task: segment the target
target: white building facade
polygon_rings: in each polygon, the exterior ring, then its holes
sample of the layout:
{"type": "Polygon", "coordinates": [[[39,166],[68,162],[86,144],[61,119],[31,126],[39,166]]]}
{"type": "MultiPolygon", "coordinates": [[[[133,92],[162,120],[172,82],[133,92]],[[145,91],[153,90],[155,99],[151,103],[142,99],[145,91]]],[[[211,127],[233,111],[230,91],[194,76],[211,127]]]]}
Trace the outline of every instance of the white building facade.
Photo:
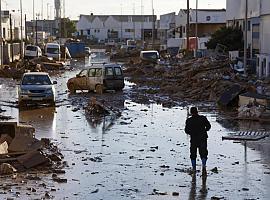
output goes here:
{"type": "MultiPolygon", "coordinates": [[[[248,8],[247,12],[248,14],[247,33],[248,31],[247,38],[248,38],[247,42],[251,57],[257,57],[256,68],[257,74],[259,78],[264,78],[270,76],[270,4],[269,0],[248,0],[248,8]]],[[[237,0],[239,1],[231,0],[227,0],[227,26],[233,26],[238,27],[244,30],[245,25],[244,21],[246,8],[246,0],[237,0]]]]}
{"type": "MultiPolygon", "coordinates": [[[[197,11],[198,33],[198,37],[210,37],[215,31],[221,27],[226,25],[226,10],[224,9],[198,9],[197,11]]],[[[186,36],[187,14],[187,10],[183,9],[181,9],[178,14],[177,18],[176,19],[176,26],[179,30],[178,29],[176,38],[177,37],[181,38],[185,38],[186,36]]],[[[195,36],[196,13],[196,10],[192,9],[190,11],[190,36],[193,37],[195,36]]]]}
{"type": "MultiPolygon", "coordinates": [[[[2,11],[2,35],[4,40],[10,40],[12,37],[13,41],[15,39],[21,39],[21,21],[20,14],[16,12],[4,11],[2,11]],[[10,24],[10,19],[11,21],[11,27],[10,24]],[[12,36],[11,34],[12,32],[12,36]]],[[[25,25],[24,20],[23,18],[22,29],[22,35],[24,39],[25,37],[25,25]]]]}
{"type": "Polygon", "coordinates": [[[79,20],[77,26],[78,35],[85,36],[90,39],[95,38],[99,40],[116,39],[122,40],[131,39],[141,40],[143,36],[145,38],[151,37],[153,25],[156,21],[156,16],[148,15],[142,15],[144,16],[138,15],[81,15],[79,20]]]}

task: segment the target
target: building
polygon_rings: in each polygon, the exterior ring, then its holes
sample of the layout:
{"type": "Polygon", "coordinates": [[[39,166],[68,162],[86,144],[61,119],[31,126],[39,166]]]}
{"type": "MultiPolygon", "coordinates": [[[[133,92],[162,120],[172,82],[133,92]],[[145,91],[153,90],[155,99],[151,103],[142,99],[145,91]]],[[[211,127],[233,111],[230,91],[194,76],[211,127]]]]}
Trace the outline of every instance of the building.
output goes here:
{"type": "MultiPolygon", "coordinates": [[[[118,40],[136,39],[137,40],[145,39],[146,40],[152,38],[152,34],[153,24],[155,24],[157,17],[152,15],[142,15],[144,16],[138,15],[96,15],[90,14],[92,15],[80,15],[79,22],[78,20],[77,27],[78,35],[87,37],[88,39],[105,40],[111,39],[118,40]]],[[[154,33],[156,38],[156,27],[154,33]]]]}
{"type": "Polygon", "coordinates": [[[160,44],[164,46],[164,49],[166,49],[168,39],[173,38],[175,38],[176,22],[176,17],[177,17],[175,12],[170,13],[166,14],[160,16],[160,19],[158,29],[158,36],[160,40],[160,44]]]}
{"type": "MultiPolygon", "coordinates": [[[[215,32],[222,27],[226,25],[226,10],[224,9],[198,9],[197,12],[197,17],[198,37],[209,37],[215,32]]],[[[185,10],[181,9],[178,14],[178,16],[176,22],[176,29],[177,27],[176,37],[181,38],[186,38],[187,13],[187,10],[185,10]]],[[[190,11],[190,31],[189,36],[194,38],[196,34],[195,29],[196,31],[196,10],[192,9],[190,11]]]]}
{"type": "MultiPolygon", "coordinates": [[[[270,75],[270,14],[270,5],[269,0],[248,0],[248,8],[247,12],[248,16],[247,29],[247,43],[250,54],[249,58],[254,58],[255,56],[257,61],[256,64],[256,68],[257,74],[259,78],[269,77],[270,75]]],[[[246,0],[240,0],[236,1],[232,0],[227,0],[227,13],[226,15],[227,25],[237,27],[244,31],[245,23],[244,23],[246,7],[246,0]]]]}
{"type": "Polygon", "coordinates": [[[27,21],[26,23],[27,31],[27,35],[29,36],[33,35],[35,31],[41,32],[45,32],[47,35],[52,36],[57,36],[59,29],[59,22],[56,20],[37,20],[33,21],[27,21]]]}
{"type": "MultiPolygon", "coordinates": [[[[21,20],[20,13],[7,11],[2,11],[2,33],[3,39],[7,41],[12,39],[15,40],[20,40],[21,38],[21,20]]],[[[25,27],[24,20],[23,18],[22,31],[22,35],[24,39],[25,37],[25,27]]]]}

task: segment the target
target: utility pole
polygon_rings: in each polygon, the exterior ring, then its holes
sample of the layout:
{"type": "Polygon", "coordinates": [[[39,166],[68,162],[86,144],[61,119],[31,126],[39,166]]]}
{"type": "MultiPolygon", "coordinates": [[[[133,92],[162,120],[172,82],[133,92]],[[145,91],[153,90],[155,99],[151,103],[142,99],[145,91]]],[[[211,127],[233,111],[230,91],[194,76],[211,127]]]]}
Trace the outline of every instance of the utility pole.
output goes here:
{"type": "Polygon", "coordinates": [[[41,20],[45,19],[44,18],[44,13],[43,10],[44,12],[43,5],[43,0],[41,2],[41,20]]]}
{"type": "Polygon", "coordinates": [[[244,22],[245,20],[244,39],[244,73],[246,76],[247,72],[247,37],[248,23],[248,19],[247,21],[248,15],[248,0],[246,0],[245,11],[245,18],[244,22]]]}
{"type": "Polygon", "coordinates": [[[49,3],[47,3],[47,20],[49,20],[49,3]]]}
{"type": "Polygon", "coordinates": [[[143,0],[141,0],[141,27],[142,41],[142,45],[144,48],[144,22],[143,9],[144,9],[143,4],[143,0]]]}
{"type": "Polygon", "coordinates": [[[12,22],[12,16],[10,13],[10,33],[11,47],[11,57],[13,63],[14,54],[13,53],[13,37],[12,22]]]}
{"type": "MultiPolygon", "coordinates": [[[[33,37],[31,38],[34,38],[35,30],[35,0],[33,0],[33,22],[32,26],[33,24],[32,28],[33,26],[32,30],[33,36],[32,34],[33,37]]],[[[33,42],[34,44],[34,41],[33,42]]]]}
{"type": "Polygon", "coordinates": [[[123,18],[122,20],[123,16],[123,12],[122,14],[123,10],[122,6],[123,6],[121,2],[121,14],[120,21],[121,35],[121,43],[123,39],[123,18]]]}
{"type": "Polygon", "coordinates": [[[25,39],[27,42],[28,37],[27,36],[27,23],[26,25],[27,21],[27,17],[25,13],[25,20],[24,18],[25,22],[24,20],[25,28],[25,39]]]}
{"type": "Polygon", "coordinates": [[[187,18],[186,33],[186,41],[187,39],[186,46],[187,44],[186,48],[188,54],[189,51],[189,34],[190,28],[189,30],[190,22],[190,15],[189,4],[189,0],[187,0],[187,18]]]}
{"type": "Polygon", "coordinates": [[[154,32],[155,26],[154,11],[154,4],[153,0],[152,1],[152,48],[154,48],[154,32]]]}
{"type": "Polygon", "coordinates": [[[3,44],[2,29],[2,9],[1,0],[0,1],[0,41],[1,39],[0,44],[1,49],[0,47],[0,49],[1,53],[0,51],[1,57],[0,56],[1,62],[0,60],[1,64],[0,69],[3,65],[3,44]]]}
{"type": "Polygon", "coordinates": [[[196,0],[196,18],[195,33],[195,39],[196,37],[195,42],[195,58],[197,58],[198,46],[198,40],[199,42],[198,37],[198,0],[196,0]]]}
{"type": "Polygon", "coordinates": [[[35,28],[36,40],[36,45],[38,45],[38,36],[37,23],[37,17],[35,22],[36,30],[35,28]]]}
{"type": "Polygon", "coordinates": [[[20,33],[21,37],[20,50],[20,57],[22,60],[23,56],[23,17],[22,4],[22,0],[20,0],[20,7],[21,21],[21,35],[20,33]]]}
{"type": "MultiPolygon", "coordinates": [[[[135,29],[136,29],[135,25],[135,21],[132,17],[133,25],[133,40],[135,40],[135,29]]],[[[133,2],[133,16],[135,19],[135,5],[133,2]]]]}

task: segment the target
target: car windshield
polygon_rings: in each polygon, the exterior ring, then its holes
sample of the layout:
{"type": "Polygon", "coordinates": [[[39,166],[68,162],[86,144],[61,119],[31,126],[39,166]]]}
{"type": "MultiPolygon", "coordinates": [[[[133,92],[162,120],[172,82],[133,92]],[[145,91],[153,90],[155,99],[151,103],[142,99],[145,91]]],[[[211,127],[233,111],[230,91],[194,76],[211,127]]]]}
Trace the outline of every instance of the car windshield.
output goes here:
{"type": "Polygon", "coordinates": [[[152,59],[158,59],[158,56],[156,52],[146,52],[148,53],[143,53],[143,57],[145,58],[152,59]]]}
{"type": "Polygon", "coordinates": [[[52,54],[59,54],[59,49],[57,48],[47,48],[47,53],[52,54]]]}
{"type": "Polygon", "coordinates": [[[35,46],[28,46],[27,45],[26,50],[32,51],[36,51],[37,47],[35,46]]]}
{"type": "Polygon", "coordinates": [[[50,78],[46,75],[25,75],[22,81],[22,85],[50,85],[52,84],[50,78]]]}

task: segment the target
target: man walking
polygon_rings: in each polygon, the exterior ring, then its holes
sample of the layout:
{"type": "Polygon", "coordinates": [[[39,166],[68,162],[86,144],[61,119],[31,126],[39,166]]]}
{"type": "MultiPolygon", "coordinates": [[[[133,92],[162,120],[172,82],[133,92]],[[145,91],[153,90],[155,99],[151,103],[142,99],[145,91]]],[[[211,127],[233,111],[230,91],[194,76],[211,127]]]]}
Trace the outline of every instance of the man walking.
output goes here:
{"type": "Polygon", "coordinates": [[[190,157],[192,165],[193,171],[196,172],[196,165],[197,149],[199,149],[199,153],[202,161],[202,170],[203,174],[206,174],[206,163],[208,154],[207,145],[207,137],[208,139],[207,131],[209,131],[211,127],[210,123],[209,122],[206,117],[198,114],[198,111],[196,107],[191,107],[190,112],[192,116],[186,120],[185,131],[189,136],[190,134],[190,157]]]}

